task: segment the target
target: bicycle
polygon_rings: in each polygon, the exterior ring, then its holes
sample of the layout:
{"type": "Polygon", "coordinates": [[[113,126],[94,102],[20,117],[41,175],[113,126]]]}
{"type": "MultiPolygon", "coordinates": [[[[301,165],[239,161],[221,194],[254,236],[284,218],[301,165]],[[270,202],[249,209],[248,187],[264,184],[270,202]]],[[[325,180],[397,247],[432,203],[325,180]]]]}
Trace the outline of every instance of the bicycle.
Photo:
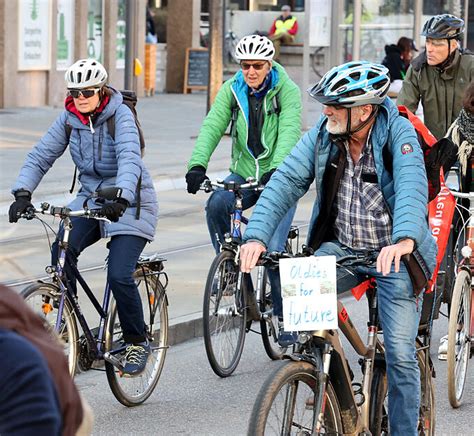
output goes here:
{"type": "MultiPolygon", "coordinates": [[[[129,407],[141,404],[151,395],[158,382],[163,367],[168,345],[168,318],[166,289],[168,280],[163,264],[166,259],[160,257],[156,254],[140,257],[134,275],[141,296],[148,340],[151,346],[151,352],[144,372],[134,377],[126,377],[121,370],[121,358],[126,348],[124,343],[116,306],[107,282],[102,305],[98,301],[77,268],[67,255],[68,238],[72,228],[71,217],[81,217],[111,222],[100,214],[100,209],[89,209],[86,204],[90,197],[84,201],[83,210],[73,211],[65,207],[56,207],[43,202],[39,208],[31,208],[21,217],[30,220],[35,218],[47,225],[38,215],[49,215],[60,218],[64,231],[58,245],[58,260],[56,265],[48,265],[45,269],[51,281],[39,281],[24,289],[21,294],[26,301],[44,320],[51,330],[55,331],[63,344],[69,367],[70,375],[74,376],[78,367],[83,371],[91,369],[96,361],[104,360],[108,382],[114,395],[120,403],[129,407]],[[75,278],[80,284],[99,316],[99,327],[91,330],[80,307],[78,298],[67,282],[64,268],[66,261],[72,269],[75,278]],[[82,329],[83,335],[79,337],[77,321],[82,329]]],[[[108,188],[101,191],[94,196],[110,200],[117,197],[118,188],[108,188]]]]}
{"type": "Polygon", "coordinates": [[[455,260],[454,259],[456,276],[452,290],[450,301],[448,332],[447,366],[448,384],[448,397],[452,407],[457,408],[461,405],[466,379],[469,360],[472,356],[471,339],[474,333],[474,313],[472,309],[472,277],[474,265],[472,256],[474,237],[474,221],[472,217],[474,210],[474,192],[464,193],[450,190],[451,194],[456,198],[470,200],[468,208],[458,202],[456,207],[462,211],[468,212],[468,218],[464,220],[462,212],[459,214],[463,221],[455,247],[457,247],[454,252],[455,260]],[[462,237],[466,243],[461,242],[462,237]]]}
{"type": "MultiPolygon", "coordinates": [[[[324,330],[300,332],[294,354],[283,357],[288,360],[270,374],[259,392],[250,417],[248,434],[256,436],[276,434],[280,435],[344,434],[350,435],[369,434],[375,435],[388,434],[387,393],[387,378],[383,342],[377,337],[384,332],[379,328],[375,280],[364,283],[369,306],[368,338],[365,345],[341,301],[337,301],[338,327],[359,356],[363,375],[360,383],[352,381],[354,376],[345,355],[338,330],[324,330]]],[[[435,414],[432,379],[433,369],[429,354],[429,332],[421,325],[416,345],[421,384],[421,401],[418,434],[433,435],[435,414]]],[[[372,253],[363,256],[349,255],[337,260],[338,267],[373,264],[375,257],[372,253]]],[[[262,263],[269,267],[278,265],[280,256],[263,256],[262,263]]]]}
{"type": "MultiPolygon", "coordinates": [[[[205,287],[203,310],[203,331],[206,353],[212,369],[219,377],[229,377],[238,366],[243,349],[246,333],[251,330],[252,321],[259,322],[261,335],[265,351],[271,360],[280,360],[286,350],[278,345],[278,318],[273,315],[271,290],[265,267],[257,268],[253,279],[247,274],[241,273],[238,260],[242,234],[241,223],[247,224],[248,220],[242,213],[242,191],[247,190],[260,190],[264,188],[254,179],[248,179],[247,183],[239,184],[235,182],[212,181],[206,180],[201,188],[206,192],[211,192],[217,189],[222,189],[235,193],[234,209],[231,218],[231,232],[226,235],[221,251],[215,258],[210,267],[205,287]]],[[[297,227],[292,227],[289,232],[286,249],[292,252],[292,241],[298,238],[299,233],[297,227]]]]}

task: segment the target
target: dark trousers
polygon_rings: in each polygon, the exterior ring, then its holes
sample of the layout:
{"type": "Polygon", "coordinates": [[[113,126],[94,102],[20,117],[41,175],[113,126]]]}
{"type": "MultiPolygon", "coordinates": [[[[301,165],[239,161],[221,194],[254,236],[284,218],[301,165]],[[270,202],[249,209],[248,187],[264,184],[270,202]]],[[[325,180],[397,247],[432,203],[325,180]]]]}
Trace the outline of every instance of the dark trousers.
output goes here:
{"type": "MultiPolygon", "coordinates": [[[[125,343],[136,343],[145,341],[145,326],[141,301],[133,276],[138,259],[147,242],[146,238],[130,235],[118,235],[112,237],[108,245],[109,251],[107,280],[117,303],[118,316],[122,327],[125,343]]],[[[83,250],[101,239],[100,225],[99,221],[83,218],[72,218],[73,228],[69,236],[68,258],[76,265],[79,256],[83,250]]],[[[57,261],[57,254],[58,240],[56,240],[52,249],[52,264],[55,265],[57,261]]],[[[66,264],[64,269],[67,277],[73,277],[71,267],[66,264]]],[[[76,293],[76,279],[69,280],[72,290],[76,293]]],[[[61,229],[58,237],[61,238],[63,230],[61,229]]]]}

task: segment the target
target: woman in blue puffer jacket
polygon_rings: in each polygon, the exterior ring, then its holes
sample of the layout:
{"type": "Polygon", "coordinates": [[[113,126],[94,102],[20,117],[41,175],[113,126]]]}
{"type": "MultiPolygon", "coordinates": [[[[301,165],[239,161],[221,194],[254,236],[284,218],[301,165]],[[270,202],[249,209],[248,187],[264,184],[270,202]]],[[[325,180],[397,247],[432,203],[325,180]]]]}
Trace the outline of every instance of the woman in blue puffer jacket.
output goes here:
{"type": "MultiPolygon", "coordinates": [[[[82,251],[103,237],[109,237],[108,281],[116,299],[125,341],[130,344],[124,357],[124,372],[133,375],[142,373],[151,349],[146,338],[141,301],[132,276],[138,259],[147,242],[153,240],[157,220],[158,206],[152,180],[142,161],[138,131],[132,111],[124,104],[121,93],[106,85],[108,76],[104,67],[95,59],[84,59],[78,61],[67,70],[65,77],[69,94],[65,102],[65,109],[29,154],[12,189],[15,201],[10,207],[9,220],[14,223],[31,205],[31,195],[45,174],[69,145],[70,153],[79,173],[80,189],[77,196],[69,206],[72,210],[81,209],[85,199],[99,189],[116,186],[121,189],[121,197],[112,202],[94,206],[102,208],[102,212],[112,223],[107,223],[85,218],[72,218],[73,228],[69,240],[68,256],[75,262],[82,251]],[[107,120],[114,115],[115,133],[109,134],[107,120]]],[[[53,265],[56,251],[57,243],[53,247],[53,265]]],[[[75,291],[75,282],[70,284],[75,291]]]]}

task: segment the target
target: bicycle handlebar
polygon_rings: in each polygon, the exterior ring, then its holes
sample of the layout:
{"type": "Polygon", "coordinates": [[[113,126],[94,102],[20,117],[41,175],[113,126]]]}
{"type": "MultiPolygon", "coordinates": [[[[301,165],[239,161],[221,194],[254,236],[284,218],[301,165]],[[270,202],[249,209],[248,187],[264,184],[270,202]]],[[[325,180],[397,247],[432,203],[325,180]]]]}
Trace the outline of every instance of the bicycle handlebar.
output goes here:
{"type": "Polygon", "coordinates": [[[21,217],[29,220],[33,219],[37,214],[49,215],[61,218],[62,219],[69,217],[82,217],[95,219],[104,221],[110,223],[111,221],[101,214],[101,209],[88,209],[86,208],[79,210],[74,211],[66,207],[59,207],[51,205],[47,203],[42,203],[40,208],[30,207],[26,212],[21,215],[21,217]]]}
{"type": "Polygon", "coordinates": [[[236,182],[226,182],[220,179],[213,181],[206,179],[201,185],[200,190],[204,190],[206,192],[211,192],[220,189],[232,192],[236,192],[240,190],[253,190],[258,191],[263,190],[264,186],[259,182],[252,178],[248,178],[246,183],[241,184],[236,182]]]}
{"type": "Polygon", "coordinates": [[[452,190],[450,190],[451,193],[454,197],[459,198],[474,200],[474,192],[464,193],[452,190]]]}

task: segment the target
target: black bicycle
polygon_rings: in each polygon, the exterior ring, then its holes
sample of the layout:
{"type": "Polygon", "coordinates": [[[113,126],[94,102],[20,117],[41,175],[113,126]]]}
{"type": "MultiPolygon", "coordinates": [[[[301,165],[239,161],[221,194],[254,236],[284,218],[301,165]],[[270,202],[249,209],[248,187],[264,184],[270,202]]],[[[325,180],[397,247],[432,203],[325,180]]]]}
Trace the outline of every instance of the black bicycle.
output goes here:
{"type": "MultiPolygon", "coordinates": [[[[96,361],[105,360],[105,369],[111,390],[119,402],[130,407],[143,403],[152,393],[158,382],[163,367],[168,346],[168,303],[165,290],[168,282],[167,274],[163,271],[165,259],[156,254],[140,257],[134,275],[141,298],[148,338],[151,346],[151,353],[144,372],[134,377],[125,376],[121,363],[126,350],[116,306],[108,282],[106,286],[102,306],[98,301],[73,262],[68,259],[67,252],[68,239],[72,228],[71,217],[82,217],[110,222],[100,213],[100,209],[89,209],[86,204],[90,197],[84,203],[82,210],[73,211],[66,207],[55,207],[43,202],[39,209],[31,208],[21,217],[30,220],[36,218],[46,224],[38,215],[49,215],[60,218],[64,231],[58,245],[58,260],[56,265],[47,266],[45,270],[50,277],[49,282],[39,281],[23,290],[21,294],[36,313],[43,317],[46,324],[57,333],[67,356],[70,372],[73,377],[78,367],[82,372],[91,369],[96,361]],[[78,298],[68,283],[64,270],[66,262],[71,267],[75,278],[83,289],[99,316],[99,327],[91,329],[88,324],[80,307],[78,298]],[[83,334],[79,336],[77,321],[82,329],[83,334]]],[[[118,188],[108,188],[100,191],[95,196],[107,200],[117,198],[118,188]]]]}
{"type": "MultiPolygon", "coordinates": [[[[253,275],[240,273],[239,264],[239,252],[242,241],[241,223],[247,224],[248,220],[243,216],[242,199],[244,190],[263,190],[262,186],[252,178],[247,183],[241,184],[234,182],[212,181],[206,180],[201,188],[207,192],[222,189],[235,193],[235,201],[231,221],[231,233],[227,234],[220,253],[216,256],[210,267],[205,289],[203,308],[203,323],[205,348],[209,362],[214,372],[221,377],[231,376],[238,365],[243,349],[246,333],[251,330],[261,335],[266,354],[273,360],[281,359],[286,350],[278,345],[278,318],[273,315],[273,306],[270,285],[265,267],[257,267],[253,275]],[[261,330],[252,330],[252,321],[258,322],[261,330]]],[[[292,227],[289,232],[286,249],[292,253],[292,241],[296,240],[298,246],[298,228],[292,227]]]]}

